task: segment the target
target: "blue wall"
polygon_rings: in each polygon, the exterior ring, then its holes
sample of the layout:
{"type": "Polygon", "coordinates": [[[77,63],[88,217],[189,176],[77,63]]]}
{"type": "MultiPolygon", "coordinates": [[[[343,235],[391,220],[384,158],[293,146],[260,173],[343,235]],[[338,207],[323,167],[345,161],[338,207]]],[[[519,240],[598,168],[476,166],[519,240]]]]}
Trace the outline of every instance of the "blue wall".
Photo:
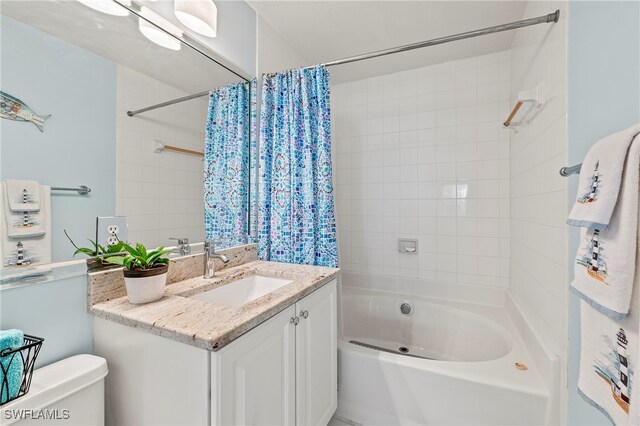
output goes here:
{"type": "Polygon", "coordinates": [[[40,367],[67,357],[82,353],[93,353],[93,316],[86,312],[86,293],[87,279],[85,274],[79,276],[56,281],[30,285],[23,287],[3,290],[0,294],[0,328],[4,329],[15,328],[21,329],[26,333],[45,338],[41,351],[37,359],[36,367],[40,367]]]}
{"type": "Polygon", "coordinates": [[[86,243],[86,238],[95,239],[95,216],[113,215],[115,211],[116,159],[116,111],[117,77],[115,64],[101,57],[14,20],[3,16],[1,20],[1,90],[21,99],[39,115],[53,114],[46,122],[42,134],[32,123],[4,120],[0,120],[1,150],[0,178],[5,179],[32,179],[48,185],[73,187],[84,184],[93,190],[88,196],[59,192],[52,193],[52,262],[71,259],[74,250],[62,232],[66,228],[77,243],[86,243]]]}
{"type": "MultiPolygon", "coordinates": [[[[32,123],[0,120],[1,144],[1,178],[34,179],[53,186],[75,186],[84,184],[93,189],[89,197],[61,193],[52,194],[52,243],[53,261],[71,258],[73,250],[62,232],[65,227],[78,241],[95,235],[95,216],[111,215],[115,212],[116,122],[116,65],[98,56],[4,16],[1,20],[1,90],[25,101],[37,114],[52,114],[42,134],[32,123]]],[[[86,312],[86,274],[74,277],[0,291],[0,328],[21,328],[27,333],[46,338],[36,365],[41,366],[78,353],[93,353],[92,316],[86,312]]]]}
{"type": "MultiPolygon", "coordinates": [[[[640,16],[640,2],[599,1],[595,2],[571,1],[568,16],[568,164],[579,164],[592,144],[602,137],[640,122],[640,28],[638,24],[640,16]]],[[[576,391],[580,351],[579,301],[570,293],[569,302],[569,394],[568,423],[572,425],[594,425],[609,424],[608,420],[598,411],[583,401],[576,391]]],[[[578,229],[569,229],[569,266],[573,264],[579,241],[578,229]]],[[[577,188],[577,175],[570,178],[568,206],[573,204],[577,188]]],[[[574,271],[570,267],[570,280],[574,271]]]]}

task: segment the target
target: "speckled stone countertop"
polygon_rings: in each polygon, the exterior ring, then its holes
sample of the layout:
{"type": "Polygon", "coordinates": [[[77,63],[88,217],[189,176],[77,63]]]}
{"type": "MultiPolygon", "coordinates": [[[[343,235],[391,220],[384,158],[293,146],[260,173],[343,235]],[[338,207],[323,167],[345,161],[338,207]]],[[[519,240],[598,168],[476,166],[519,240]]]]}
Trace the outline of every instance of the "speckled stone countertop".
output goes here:
{"type": "Polygon", "coordinates": [[[204,349],[216,351],[248,331],[337,277],[340,269],[312,266],[287,264],[254,260],[237,266],[225,268],[212,279],[206,279],[200,275],[167,285],[164,297],[159,301],[141,305],[135,305],[128,303],[126,296],[93,304],[89,309],[96,316],[128,326],[139,328],[164,337],[204,349]],[[193,299],[188,297],[228,284],[251,275],[259,275],[291,279],[293,282],[237,308],[193,299]]]}

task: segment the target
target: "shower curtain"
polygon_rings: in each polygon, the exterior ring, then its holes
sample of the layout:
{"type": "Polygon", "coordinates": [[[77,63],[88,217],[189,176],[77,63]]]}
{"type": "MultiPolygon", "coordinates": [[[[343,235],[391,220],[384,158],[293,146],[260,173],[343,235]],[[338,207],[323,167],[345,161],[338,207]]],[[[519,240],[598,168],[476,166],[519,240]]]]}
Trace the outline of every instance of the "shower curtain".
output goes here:
{"type": "Polygon", "coordinates": [[[331,153],[331,137],[329,95],[330,81],[327,69],[319,66],[313,69],[298,69],[272,75],[263,75],[260,130],[260,151],[258,227],[258,247],[260,259],[273,261],[337,267],[337,249],[334,210],[331,153]]]}
{"type": "Polygon", "coordinates": [[[224,240],[217,248],[234,246],[246,243],[244,236],[248,233],[249,153],[250,136],[249,119],[249,85],[245,83],[237,83],[214,90],[210,93],[208,115],[206,125],[204,185],[205,220],[205,233],[207,240],[224,240]]]}

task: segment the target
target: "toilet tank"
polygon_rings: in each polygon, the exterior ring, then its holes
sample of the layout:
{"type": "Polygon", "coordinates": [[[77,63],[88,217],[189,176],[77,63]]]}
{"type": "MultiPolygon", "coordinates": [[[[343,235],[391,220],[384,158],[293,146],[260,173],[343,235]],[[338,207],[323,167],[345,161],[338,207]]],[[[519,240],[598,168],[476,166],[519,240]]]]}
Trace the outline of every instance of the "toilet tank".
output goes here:
{"type": "Polygon", "coordinates": [[[77,355],[35,370],[33,374],[30,390],[26,395],[0,407],[0,425],[17,425],[21,426],[36,425],[104,425],[104,379],[108,372],[106,361],[102,358],[91,355],[77,355]]]}

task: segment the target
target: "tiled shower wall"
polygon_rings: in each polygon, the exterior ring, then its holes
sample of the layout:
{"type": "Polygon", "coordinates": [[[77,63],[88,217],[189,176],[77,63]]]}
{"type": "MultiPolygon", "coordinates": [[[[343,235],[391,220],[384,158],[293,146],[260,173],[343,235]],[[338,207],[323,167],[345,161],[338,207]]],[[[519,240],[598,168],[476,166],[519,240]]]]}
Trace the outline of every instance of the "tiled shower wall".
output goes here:
{"type": "Polygon", "coordinates": [[[344,271],[434,280],[454,283],[509,287],[509,226],[510,208],[509,133],[499,126],[510,110],[510,52],[506,51],[332,86],[332,108],[336,206],[340,251],[340,265],[344,271]],[[398,238],[418,239],[418,254],[401,254],[398,250],[398,238]]]}
{"type": "Polygon", "coordinates": [[[567,229],[565,223],[567,215],[567,178],[561,177],[557,171],[567,163],[567,87],[566,83],[567,41],[567,3],[554,1],[528,2],[524,16],[537,16],[560,8],[560,21],[554,25],[524,28],[517,30],[512,47],[512,96],[514,103],[518,92],[535,87],[540,81],[543,86],[544,103],[528,124],[512,135],[511,142],[511,273],[512,277],[511,294],[542,343],[550,352],[558,355],[563,364],[566,359],[567,333],[567,229]]]}
{"type": "Polygon", "coordinates": [[[204,133],[207,110],[207,98],[198,99],[131,117],[126,116],[126,111],[144,107],[189,94],[129,69],[118,65],[117,131],[116,214],[128,216],[128,241],[133,242],[142,242],[148,246],[175,245],[175,241],[169,241],[170,237],[187,237],[193,242],[202,241],[204,236],[203,163],[202,158],[192,155],[170,152],[154,153],[157,139],[166,144],[202,151],[204,147],[204,133]]]}

